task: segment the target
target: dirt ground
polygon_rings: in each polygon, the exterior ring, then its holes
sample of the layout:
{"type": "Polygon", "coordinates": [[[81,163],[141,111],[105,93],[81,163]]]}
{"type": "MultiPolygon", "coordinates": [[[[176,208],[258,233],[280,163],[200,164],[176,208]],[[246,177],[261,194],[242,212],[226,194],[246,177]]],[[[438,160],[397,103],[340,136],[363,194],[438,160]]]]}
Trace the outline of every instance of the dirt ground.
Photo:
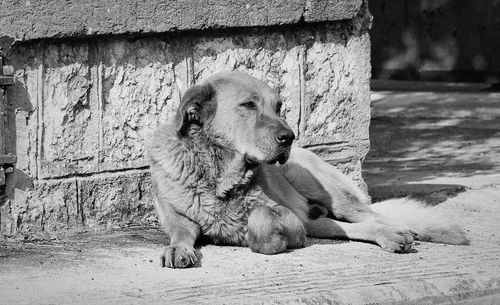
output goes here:
{"type": "Polygon", "coordinates": [[[364,164],[364,175],[374,200],[411,194],[439,207],[465,227],[471,240],[471,246],[457,246],[423,243],[417,246],[418,252],[404,255],[384,252],[377,246],[368,243],[311,239],[305,248],[273,256],[252,253],[248,248],[207,246],[199,248],[203,256],[201,266],[187,270],[159,268],[159,250],[169,242],[159,229],[132,228],[108,232],[88,233],[39,239],[12,239],[0,242],[0,304],[131,304],[154,303],[179,304],[289,303],[320,304],[437,304],[499,304],[500,295],[500,94],[487,92],[386,92],[373,93],[372,148],[364,164]]]}

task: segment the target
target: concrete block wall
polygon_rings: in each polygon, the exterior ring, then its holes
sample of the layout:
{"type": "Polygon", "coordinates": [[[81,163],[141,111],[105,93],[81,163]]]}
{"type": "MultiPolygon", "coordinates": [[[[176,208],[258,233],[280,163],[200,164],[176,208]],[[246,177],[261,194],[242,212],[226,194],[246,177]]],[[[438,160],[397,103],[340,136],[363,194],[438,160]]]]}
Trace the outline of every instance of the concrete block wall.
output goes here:
{"type": "Polygon", "coordinates": [[[8,181],[9,199],[0,206],[0,231],[1,235],[57,232],[85,228],[108,228],[126,225],[155,225],[156,219],[151,202],[150,183],[144,149],[144,140],[159,123],[172,118],[183,92],[191,85],[215,72],[227,70],[241,70],[266,81],[278,92],[284,102],[284,115],[298,136],[298,144],[309,147],[353,177],[364,187],[360,171],[361,163],[368,150],[370,55],[369,27],[371,18],[363,1],[293,1],[304,6],[299,17],[285,21],[274,15],[290,17],[286,12],[276,12],[276,8],[268,8],[275,19],[266,19],[264,25],[254,20],[249,23],[224,25],[224,30],[204,29],[222,27],[213,21],[212,26],[198,27],[194,24],[191,31],[144,28],[150,32],[147,36],[133,28],[134,35],[121,35],[124,31],[103,27],[92,32],[38,32],[40,37],[19,38],[8,53],[9,63],[16,68],[16,83],[7,91],[8,107],[8,151],[18,155],[16,171],[8,181]],[[324,9],[337,8],[336,15],[324,15],[324,9]]]}

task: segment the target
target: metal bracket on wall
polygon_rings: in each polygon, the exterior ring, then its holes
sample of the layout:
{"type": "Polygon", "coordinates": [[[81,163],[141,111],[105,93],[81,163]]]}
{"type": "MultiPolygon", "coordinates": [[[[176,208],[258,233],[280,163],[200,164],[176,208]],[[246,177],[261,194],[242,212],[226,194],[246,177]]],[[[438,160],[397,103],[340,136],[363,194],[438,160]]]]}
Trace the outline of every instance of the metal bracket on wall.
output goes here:
{"type": "Polygon", "coordinates": [[[7,131],[6,120],[6,111],[7,107],[5,97],[5,92],[10,85],[14,84],[14,66],[4,65],[4,59],[1,48],[0,50],[0,206],[2,203],[2,198],[5,193],[5,186],[8,175],[14,172],[14,165],[17,160],[17,156],[10,154],[6,154],[7,149],[6,144],[6,136],[5,132],[7,131]]]}
{"type": "MultiPolygon", "coordinates": [[[[11,86],[14,82],[14,78],[13,76],[14,70],[13,66],[6,65],[4,66],[1,62],[0,64],[1,69],[0,74],[0,88],[1,86],[4,91],[6,89],[2,87],[11,86]]],[[[3,58],[0,54],[0,60],[3,60],[3,58]]]]}

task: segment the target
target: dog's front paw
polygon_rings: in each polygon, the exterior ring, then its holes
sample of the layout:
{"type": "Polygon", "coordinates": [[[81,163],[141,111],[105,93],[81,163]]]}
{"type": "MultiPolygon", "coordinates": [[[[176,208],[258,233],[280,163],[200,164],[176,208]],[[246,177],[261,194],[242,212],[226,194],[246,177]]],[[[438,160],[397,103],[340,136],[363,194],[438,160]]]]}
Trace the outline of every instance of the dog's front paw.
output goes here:
{"type": "Polygon", "coordinates": [[[163,251],[160,258],[161,267],[178,268],[186,268],[193,267],[199,260],[195,252],[194,248],[181,245],[168,245],[163,251]]]}
{"type": "Polygon", "coordinates": [[[376,232],[375,240],[378,245],[384,250],[389,252],[398,253],[405,253],[416,252],[415,245],[415,241],[418,240],[418,234],[414,231],[410,229],[403,225],[391,224],[382,224],[376,232]]]}
{"type": "Polygon", "coordinates": [[[303,225],[293,212],[284,207],[280,206],[271,207],[265,206],[260,206],[253,210],[249,217],[248,222],[247,242],[252,251],[264,254],[276,254],[284,252],[288,248],[296,248],[303,247],[305,243],[306,233],[303,225]]]}
{"type": "Polygon", "coordinates": [[[247,241],[248,245],[253,252],[265,254],[269,255],[281,253],[285,251],[287,247],[287,238],[281,232],[279,227],[273,229],[266,232],[258,232],[250,229],[247,233],[247,241]]]}
{"type": "Polygon", "coordinates": [[[281,206],[276,206],[272,208],[277,215],[277,221],[281,224],[283,229],[283,233],[287,239],[287,248],[300,248],[305,246],[306,238],[306,232],[305,228],[303,224],[295,214],[289,209],[285,207],[281,206]]]}

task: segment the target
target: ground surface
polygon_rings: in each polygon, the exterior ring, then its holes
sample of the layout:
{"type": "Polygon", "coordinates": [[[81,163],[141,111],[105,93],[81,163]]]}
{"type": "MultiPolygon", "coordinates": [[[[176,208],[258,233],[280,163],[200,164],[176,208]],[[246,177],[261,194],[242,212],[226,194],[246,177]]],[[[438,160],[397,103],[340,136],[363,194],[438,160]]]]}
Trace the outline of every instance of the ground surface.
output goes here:
{"type": "Polygon", "coordinates": [[[413,304],[499,304],[500,297],[500,94],[488,92],[373,92],[372,149],[364,164],[364,175],[374,199],[411,194],[429,201],[448,213],[466,228],[472,242],[470,246],[455,246],[421,243],[417,253],[401,255],[387,253],[374,245],[357,242],[310,240],[307,247],[280,255],[270,256],[255,254],[246,248],[205,246],[200,249],[203,255],[201,267],[185,270],[159,268],[159,251],[166,243],[166,235],[155,229],[132,229],[94,234],[84,233],[66,238],[18,240],[0,243],[0,304],[119,304],[160,303],[175,304],[252,303],[363,304],[390,303],[413,304]]]}

